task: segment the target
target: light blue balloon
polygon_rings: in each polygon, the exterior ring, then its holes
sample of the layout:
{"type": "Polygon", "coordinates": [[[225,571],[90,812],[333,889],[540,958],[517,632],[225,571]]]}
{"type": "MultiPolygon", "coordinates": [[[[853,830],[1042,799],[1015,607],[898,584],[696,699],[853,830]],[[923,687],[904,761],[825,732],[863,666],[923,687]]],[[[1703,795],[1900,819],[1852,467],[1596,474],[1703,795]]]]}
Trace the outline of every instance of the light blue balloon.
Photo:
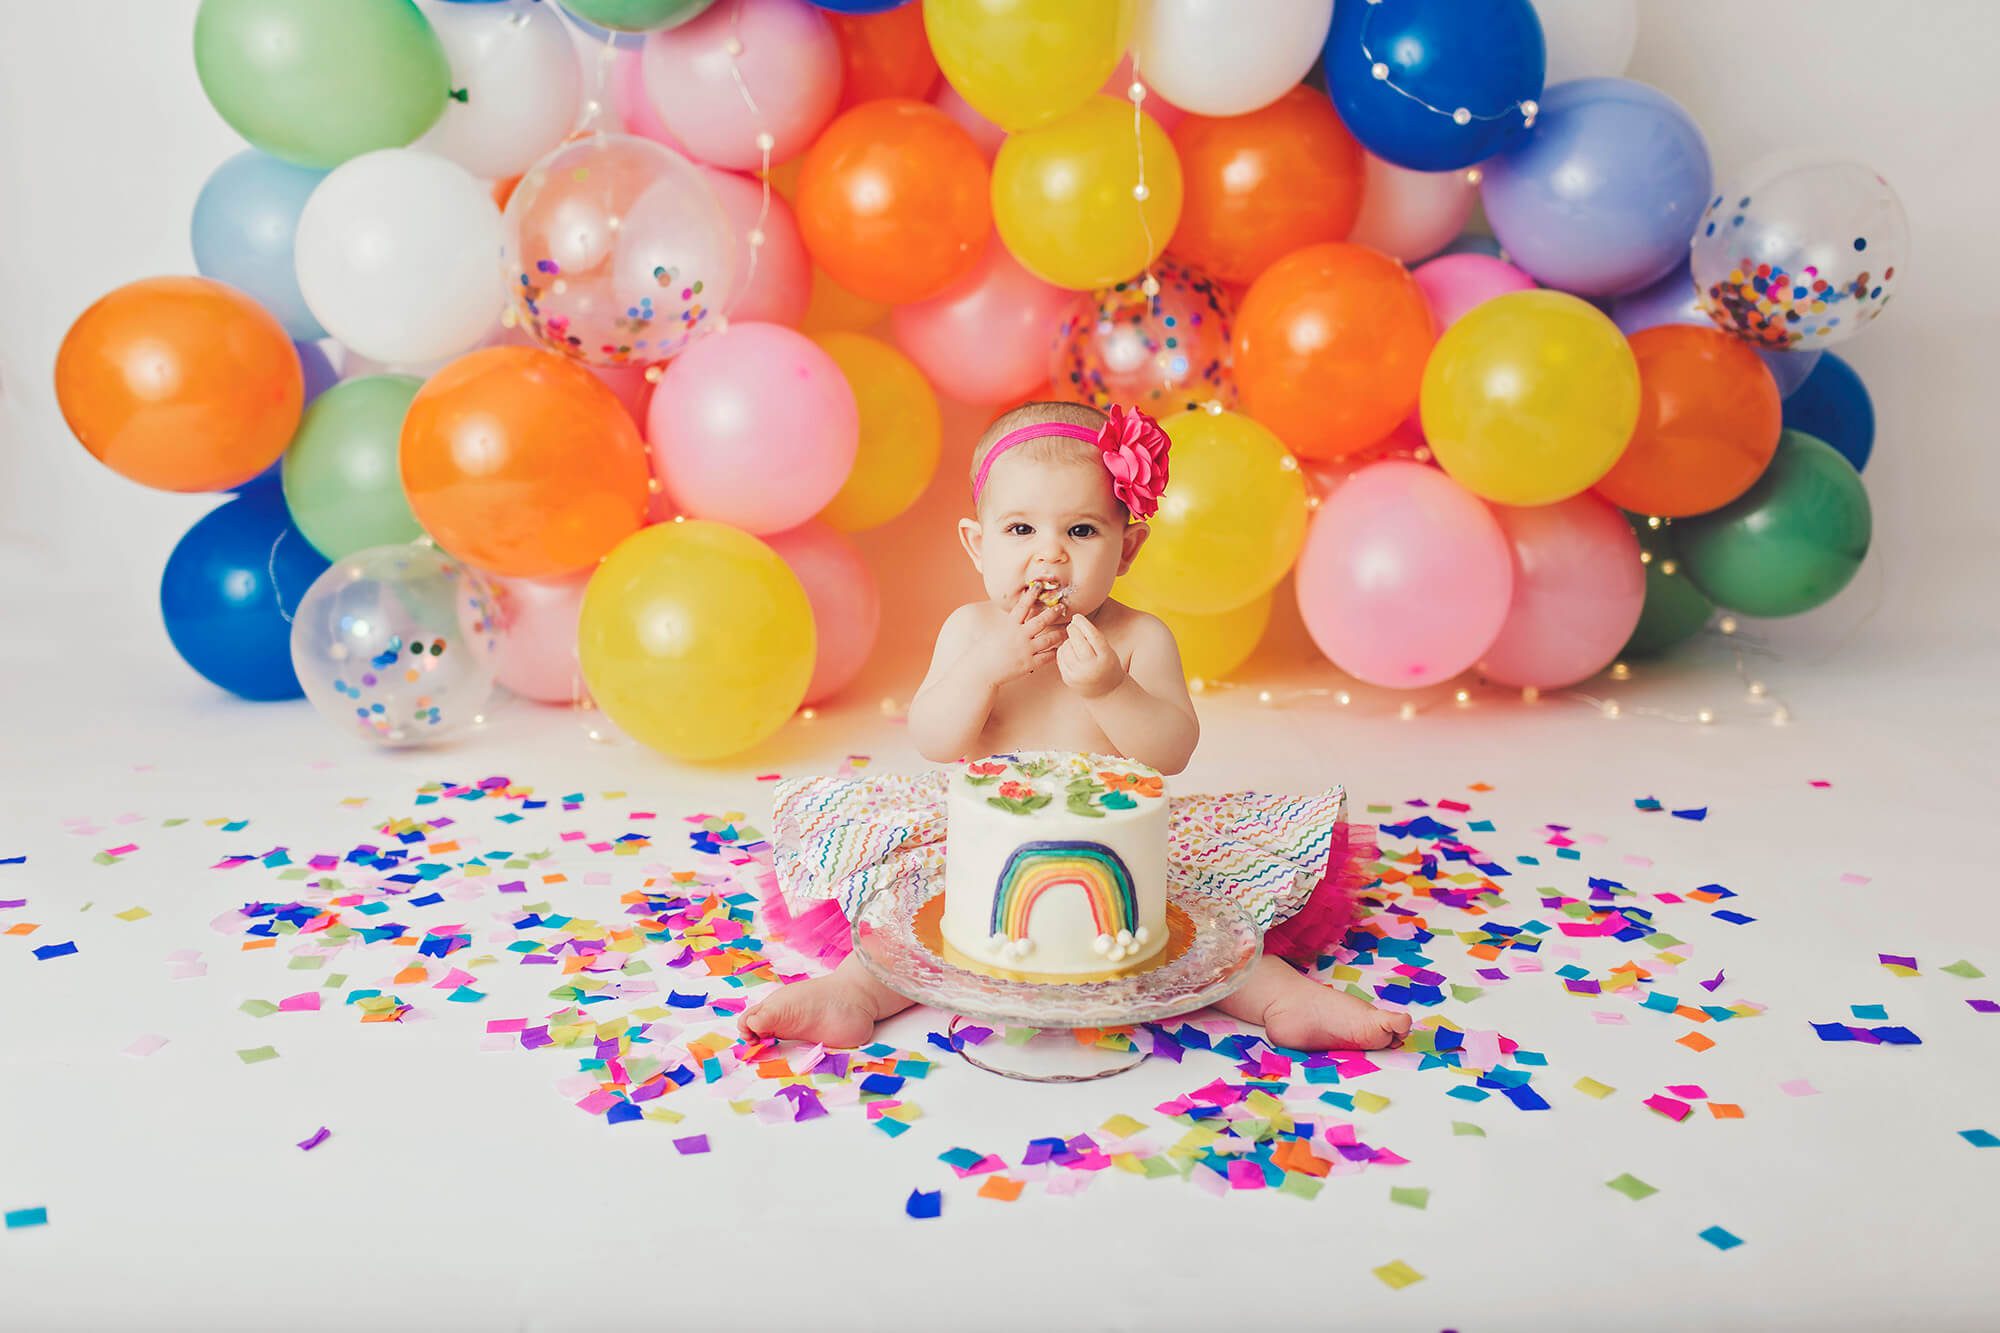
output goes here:
{"type": "Polygon", "coordinates": [[[1646,85],[1623,79],[1591,78],[1559,84],[1545,92],[1534,128],[1516,147],[1482,164],[1482,199],[1489,225],[1513,262],[1547,286],[1585,296],[1613,296],[1643,288],[1686,260],[1692,235],[1710,196],[1713,172],[1703,137],[1688,113],[1675,100],[1646,85]]]}
{"type": "MultiPolygon", "coordinates": [[[[1640,290],[1623,295],[1611,302],[1607,313],[1628,337],[1646,328],[1669,324],[1687,324],[1702,327],[1716,327],[1697,297],[1688,262],[1684,260],[1666,275],[1640,290]]],[[[1790,350],[1753,347],[1776,381],[1781,399],[1789,399],[1813,373],[1823,354],[1819,349],[1790,350]]]]}
{"type": "Polygon", "coordinates": [[[307,199],[327,172],[290,164],[255,150],[247,150],[225,161],[204,184],[194,208],[190,232],[197,272],[244,291],[278,318],[294,341],[317,341],[328,336],[306,305],[294,271],[293,246],[299,217],[307,199]]]}

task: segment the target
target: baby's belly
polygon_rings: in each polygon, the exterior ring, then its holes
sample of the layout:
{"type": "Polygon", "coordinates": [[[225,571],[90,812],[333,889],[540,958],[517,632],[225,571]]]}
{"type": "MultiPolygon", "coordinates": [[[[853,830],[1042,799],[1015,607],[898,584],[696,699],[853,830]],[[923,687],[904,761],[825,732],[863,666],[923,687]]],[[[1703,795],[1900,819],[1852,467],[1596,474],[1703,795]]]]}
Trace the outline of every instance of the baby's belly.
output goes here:
{"type": "Polygon", "coordinates": [[[1114,753],[1111,743],[1094,722],[1080,698],[1063,684],[1053,665],[1001,688],[977,748],[986,754],[1038,749],[1072,750],[1096,753],[1114,753]]]}

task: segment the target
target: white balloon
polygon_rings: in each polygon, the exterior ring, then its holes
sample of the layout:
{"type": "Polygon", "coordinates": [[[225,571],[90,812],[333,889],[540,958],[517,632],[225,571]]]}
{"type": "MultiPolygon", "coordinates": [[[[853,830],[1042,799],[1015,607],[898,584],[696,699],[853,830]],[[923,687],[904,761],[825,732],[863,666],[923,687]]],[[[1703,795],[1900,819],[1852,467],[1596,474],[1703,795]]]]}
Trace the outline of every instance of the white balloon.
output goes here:
{"type": "Polygon", "coordinates": [[[1457,237],[1469,218],[1478,191],[1472,174],[1463,168],[1439,172],[1422,172],[1405,168],[1364,152],[1364,178],[1361,207],[1348,241],[1372,247],[1409,264],[1434,255],[1457,237]]]}
{"type": "Polygon", "coordinates": [[[1263,0],[1249,8],[1239,0],[1140,0],[1132,44],[1138,76],[1176,107],[1208,117],[1245,114],[1271,104],[1304,78],[1322,49],[1331,23],[1333,0],[1263,0]]]}
{"type": "Polygon", "coordinates": [[[1533,6],[1542,26],[1547,57],[1545,87],[1580,78],[1620,76],[1625,71],[1633,55],[1638,35],[1638,0],[1533,0],[1533,6]]]}
{"type": "Polygon", "coordinates": [[[497,179],[519,174],[562,141],[578,120],[583,71],[567,28],[552,5],[530,0],[470,4],[449,0],[422,0],[423,12],[442,42],[451,72],[452,95],[437,123],[414,146],[450,159],[480,177],[497,179]]]}
{"type": "Polygon", "coordinates": [[[430,153],[401,147],[365,153],[338,166],[314,189],[301,214],[294,247],[295,265],[305,303],[330,336],[364,357],[391,364],[423,363],[455,355],[475,345],[498,319],[506,297],[498,260],[501,243],[500,215],[490,195],[463,167],[430,153]]]}

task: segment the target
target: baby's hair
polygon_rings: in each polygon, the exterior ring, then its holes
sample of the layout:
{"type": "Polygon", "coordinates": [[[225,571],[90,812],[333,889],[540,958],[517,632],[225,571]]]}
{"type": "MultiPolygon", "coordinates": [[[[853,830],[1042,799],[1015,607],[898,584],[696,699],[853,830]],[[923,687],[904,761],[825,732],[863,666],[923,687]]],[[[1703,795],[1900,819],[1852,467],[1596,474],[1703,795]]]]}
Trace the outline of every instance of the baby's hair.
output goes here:
{"type": "MultiPolygon", "coordinates": [[[[970,476],[975,481],[988,454],[996,443],[1007,434],[1023,427],[1053,422],[1078,425],[1097,430],[1107,419],[1106,413],[1095,407],[1081,403],[1048,401],[1027,403],[1006,412],[989,424],[976,443],[972,454],[970,476]]],[[[1007,453],[1037,462],[1071,462],[1097,467],[1102,467],[1102,456],[1092,443],[1061,436],[1028,439],[1011,447],[1007,453]]]]}

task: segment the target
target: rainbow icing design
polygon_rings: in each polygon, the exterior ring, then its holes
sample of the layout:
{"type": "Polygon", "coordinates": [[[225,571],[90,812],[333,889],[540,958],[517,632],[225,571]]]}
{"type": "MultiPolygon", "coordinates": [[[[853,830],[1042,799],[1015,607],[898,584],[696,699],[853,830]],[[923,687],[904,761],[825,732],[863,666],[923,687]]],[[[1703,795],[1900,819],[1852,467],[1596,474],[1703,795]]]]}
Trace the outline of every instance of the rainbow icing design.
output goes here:
{"type": "Polygon", "coordinates": [[[1117,961],[1148,937],[1140,923],[1133,879],[1123,859],[1114,850],[1093,841],[1029,841],[1016,848],[1000,870],[992,903],[991,930],[995,943],[1026,941],[1030,918],[1039,899],[1050,890],[1073,886],[1082,890],[1088,901],[1097,938],[1097,951],[1117,961]]]}

